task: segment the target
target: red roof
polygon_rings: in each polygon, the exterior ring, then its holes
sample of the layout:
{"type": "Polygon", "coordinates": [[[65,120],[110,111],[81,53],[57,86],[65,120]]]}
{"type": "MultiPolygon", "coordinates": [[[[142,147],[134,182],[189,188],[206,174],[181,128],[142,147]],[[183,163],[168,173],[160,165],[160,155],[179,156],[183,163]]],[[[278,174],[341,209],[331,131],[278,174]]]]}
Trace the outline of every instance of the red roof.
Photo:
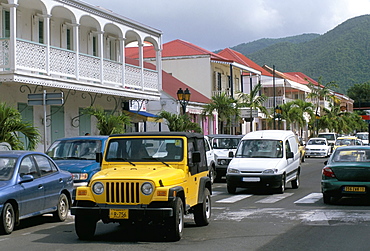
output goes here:
{"type": "Polygon", "coordinates": [[[273,75],[266,70],[242,54],[229,48],[227,48],[218,53],[219,55],[234,61],[238,63],[254,69],[262,72],[261,73],[261,74],[267,76],[271,76],[273,75]]]}
{"type": "MultiPolygon", "coordinates": [[[[163,44],[162,54],[162,58],[171,57],[192,56],[205,55],[209,55],[212,61],[213,60],[233,63],[233,61],[223,57],[217,54],[185,41],[178,39],[163,44]]],[[[143,49],[144,58],[155,58],[156,54],[153,46],[145,46],[143,49]]],[[[127,57],[138,58],[138,47],[126,47],[125,52],[127,57]]]]}
{"type": "Polygon", "coordinates": [[[318,82],[304,74],[305,73],[297,72],[287,72],[289,73],[284,73],[287,78],[298,83],[304,84],[308,84],[308,82],[310,82],[315,85],[318,86],[319,84],[318,82]]]}

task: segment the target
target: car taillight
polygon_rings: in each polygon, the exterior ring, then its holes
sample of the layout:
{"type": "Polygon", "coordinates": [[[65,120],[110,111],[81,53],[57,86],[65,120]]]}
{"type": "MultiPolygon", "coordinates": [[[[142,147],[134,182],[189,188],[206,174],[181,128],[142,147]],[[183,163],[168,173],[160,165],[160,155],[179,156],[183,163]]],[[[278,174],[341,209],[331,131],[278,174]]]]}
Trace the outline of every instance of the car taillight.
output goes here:
{"type": "Polygon", "coordinates": [[[327,177],[334,178],[335,178],[335,175],[332,169],[328,167],[326,167],[322,169],[322,174],[327,177]]]}

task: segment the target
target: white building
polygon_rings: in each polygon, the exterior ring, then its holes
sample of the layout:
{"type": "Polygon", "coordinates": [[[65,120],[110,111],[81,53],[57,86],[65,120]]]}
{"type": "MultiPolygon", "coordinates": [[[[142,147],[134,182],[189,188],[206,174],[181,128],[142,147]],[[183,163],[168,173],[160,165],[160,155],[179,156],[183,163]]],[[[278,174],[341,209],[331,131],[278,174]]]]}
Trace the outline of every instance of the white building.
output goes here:
{"type": "Polygon", "coordinates": [[[82,109],[91,106],[101,107],[105,110],[114,112],[122,109],[123,102],[131,100],[146,100],[151,101],[160,99],[162,63],[161,56],[162,32],[116,14],[108,10],[93,6],[81,1],[73,0],[0,0],[0,101],[5,102],[19,109],[25,119],[32,122],[44,137],[37,150],[44,150],[53,140],[63,137],[82,135],[86,132],[93,134],[98,134],[95,120],[85,115],[81,116],[82,109]],[[46,133],[44,133],[44,113],[42,105],[32,106],[27,104],[28,94],[43,93],[49,93],[62,92],[64,96],[64,105],[46,105],[46,133]],[[144,67],[143,56],[143,43],[151,43],[156,51],[156,64],[152,67],[144,67]],[[137,61],[125,59],[125,48],[133,43],[139,45],[138,50],[139,57],[137,61]]]}

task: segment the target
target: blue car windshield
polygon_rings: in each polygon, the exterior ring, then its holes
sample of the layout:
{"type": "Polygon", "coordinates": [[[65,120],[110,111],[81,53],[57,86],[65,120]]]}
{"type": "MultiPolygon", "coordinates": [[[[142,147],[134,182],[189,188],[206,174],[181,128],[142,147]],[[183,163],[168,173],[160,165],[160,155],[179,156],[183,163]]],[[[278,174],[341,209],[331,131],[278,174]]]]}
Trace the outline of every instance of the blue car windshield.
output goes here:
{"type": "Polygon", "coordinates": [[[0,157],[0,181],[4,181],[9,180],[12,176],[14,172],[16,160],[16,158],[4,157],[0,157]]]}
{"type": "Polygon", "coordinates": [[[88,160],[96,160],[96,153],[101,151],[102,144],[100,140],[87,139],[85,140],[65,140],[55,141],[46,153],[50,157],[55,160],[67,159],[88,160]]]}

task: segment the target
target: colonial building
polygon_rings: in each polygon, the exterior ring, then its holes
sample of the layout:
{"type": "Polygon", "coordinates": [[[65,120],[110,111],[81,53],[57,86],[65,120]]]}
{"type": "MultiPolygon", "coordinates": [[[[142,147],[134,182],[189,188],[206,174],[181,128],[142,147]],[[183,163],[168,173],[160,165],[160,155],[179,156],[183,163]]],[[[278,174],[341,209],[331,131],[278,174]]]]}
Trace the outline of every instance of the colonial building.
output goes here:
{"type": "Polygon", "coordinates": [[[162,32],[158,30],[126,18],[107,10],[76,0],[0,0],[0,83],[0,101],[5,102],[19,109],[25,119],[33,123],[44,137],[37,150],[43,150],[55,139],[67,136],[83,135],[87,132],[97,135],[96,121],[88,116],[81,113],[82,109],[91,106],[99,106],[108,111],[113,112],[122,109],[124,103],[131,100],[141,101],[159,100],[162,80],[161,75],[162,69],[161,62],[162,32]],[[64,104],[58,105],[45,105],[46,113],[43,105],[32,106],[28,104],[28,94],[63,93],[64,104]],[[149,69],[144,65],[143,44],[150,44],[154,50],[155,65],[149,69]],[[137,45],[138,56],[136,61],[129,61],[125,56],[125,48],[133,44],[137,45]]]}

